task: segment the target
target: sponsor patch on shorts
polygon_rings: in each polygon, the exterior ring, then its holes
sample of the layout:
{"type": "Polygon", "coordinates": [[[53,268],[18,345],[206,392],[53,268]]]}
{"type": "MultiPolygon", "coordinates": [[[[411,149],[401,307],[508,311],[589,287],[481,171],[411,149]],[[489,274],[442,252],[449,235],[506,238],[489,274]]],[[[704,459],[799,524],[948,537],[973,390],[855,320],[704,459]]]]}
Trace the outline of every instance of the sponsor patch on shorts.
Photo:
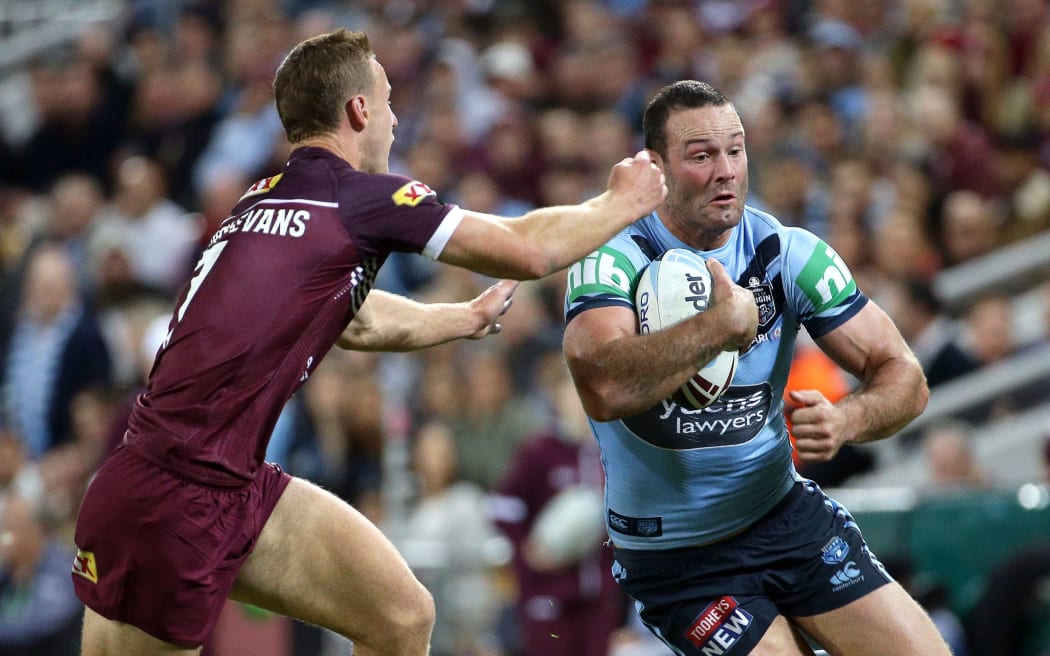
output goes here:
{"type": "Polygon", "coordinates": [[[731,596],[724,596],[705,607],[685,632],[685,637],[706,656],[718,656],[725,653],[732,648],[752,624],[753,616],[739,606],[738,600],[731,596]]]}
{"type": "Polygon", "coordinates": [[[72,572],[81,576],[94,583],[98,583],[98,573],[94,555],[92,551],[86,551],[78,548],[73,561],[72,572]]]}

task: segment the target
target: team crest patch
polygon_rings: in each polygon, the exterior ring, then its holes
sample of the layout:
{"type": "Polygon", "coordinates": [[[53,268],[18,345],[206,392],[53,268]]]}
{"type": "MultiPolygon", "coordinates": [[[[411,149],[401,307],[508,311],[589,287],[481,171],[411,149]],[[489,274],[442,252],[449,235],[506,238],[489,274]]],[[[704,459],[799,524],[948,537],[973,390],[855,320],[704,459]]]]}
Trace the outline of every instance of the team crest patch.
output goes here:
{"type": "Polygon", "coordinates": [[[242,197],[243,198],[269,192],[279,182],[283,175],[282,173],[276,175],[264,178],[256,182],[246,191],[242,197]]]}
{"type": "Polygon", "coordinates": [[[843,562],[850,551],[849,545],[841,537],[835,536],[824,547],[821,552],[821,557],[824,563],[831,565],[837,564],[843,562]]]}
{"type": "Polygon", "coordinates": [[[752,276],[749,279],[747,288],[753,293],[758,310],[758,318],[759,324],[764,326],[770,322],[776,315],[776,309],[771,284],[767,282],[762,282],[758,277],[752,276]]]}
{"type": "Polygon", "coordinates": [[[83,550],[78,548],[72,566],[72,572],[85,578],[94,583],[98,583],[98,574],[95,559],[93,552],[83,550]]]}
{"type": "Polygon", "coordinates": [[[421,182],[413,180],[395,191],[392,198],[396,205],[405,205],[414,207],[420,204],[425,197],[436,194],[430,187],[421,182]]]}
{"type": "Polygon", "coordinates": [[[740,639],[752,623],[753,617],[739,605],[738,601],[733,596],[724,596],[706,607],[697,617],[685,632],[685,637],[704,654],[715,656],[727,653],[740,639]]]}

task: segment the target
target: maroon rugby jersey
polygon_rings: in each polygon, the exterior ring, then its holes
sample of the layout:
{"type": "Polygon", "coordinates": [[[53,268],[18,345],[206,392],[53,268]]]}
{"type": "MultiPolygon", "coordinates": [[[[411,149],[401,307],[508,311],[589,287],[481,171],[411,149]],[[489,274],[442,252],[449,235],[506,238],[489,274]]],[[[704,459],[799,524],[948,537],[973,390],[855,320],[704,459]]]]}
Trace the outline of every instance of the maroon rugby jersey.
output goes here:
{"type": "Polygon", "coordinates": [[[292,154],[282,174],[259,181],[248,190],[212,238],[177,303],[166,340],[154,364],[146,391],[140,396],[130,417],[126,443],[156,464],[196,481],[228,487],[245,483],[262,463],[270,435],[284,404],[329,351],[370,290],[377,271],[391,251],[421,252],[436,259],[463,214],[457,207],[441,203],[426,185],[398,175],[361,173],[336,156],[321,148],[298,148],[292,154]]]}

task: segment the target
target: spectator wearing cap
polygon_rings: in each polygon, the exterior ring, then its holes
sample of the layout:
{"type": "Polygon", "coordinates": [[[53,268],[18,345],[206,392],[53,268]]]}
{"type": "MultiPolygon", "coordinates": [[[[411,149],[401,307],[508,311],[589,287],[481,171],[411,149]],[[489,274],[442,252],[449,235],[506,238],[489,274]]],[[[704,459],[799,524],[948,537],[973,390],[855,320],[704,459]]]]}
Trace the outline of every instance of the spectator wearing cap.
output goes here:
{"type": "Polygon", "coordinates": [[[814,52],[818,87],[817,94],[826,96],[832,109],[838,117],[847,139],[852,141],[858,136],[861,123],[867,107],[867,94],[860,82],[860,56],[864,45],[862,36],[854,27],[845,21],[829,18],[821,18],[809,29],[808,38],[814,52]]]}

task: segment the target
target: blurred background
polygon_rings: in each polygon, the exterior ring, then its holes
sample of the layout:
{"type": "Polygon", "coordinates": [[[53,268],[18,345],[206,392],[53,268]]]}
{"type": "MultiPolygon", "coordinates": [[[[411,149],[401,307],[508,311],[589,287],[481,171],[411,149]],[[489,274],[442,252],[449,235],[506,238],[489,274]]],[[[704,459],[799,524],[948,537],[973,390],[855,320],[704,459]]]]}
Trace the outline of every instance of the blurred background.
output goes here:
{"type": "MultiPolygon", "coordinates": [[[[747,129],[752,205],[818,234],[842,254],[863,291],[890,313],[922,362],[933,390],[928,410],[899,437],[844,452],[829,464],[801,469],[854,511],[873,549],[932,614],[959,656],[1050,654],[1050,7],[1047,0],[521,0],[0,0],[0,654],[75,655],[80,609],[69,582],[72,523],[87,479],[116,442],[165,331],[174,300],[211,233],[251,182],[281,169],[288,150],[272,100],[272,74],[286,52],[303,38],[340,26],[366,31],[393,85],[392,104],[399,120],[390,169],[428,183],[445,201],[513,217],[535,206],[578,202],[602,190],[611,165],[640,148],[641,114],[652,91],[681,77],[707,80],[732,99],[747,129]]],[[[601,474],[593,441],[582,428],[560,356],[564,274],[521,285],[500,336],[405,356],[332,352],[283,412],[267,455],[291,472],[324,485],[361,509],[391,537],[438,601],[435,656],[663,655],[608,577],[608,549],[592,534],[556,535],[531,528],[564,490],[600,489],[601,474]]],[[[353,647],[331,634],[248,607],[229,603],[206,655],[348,655],[353,647]]],[[[382,270],[378,286],[422,300],[466,300],[492,281],[414,256],[394,256],[382,270]]],[[[849,393],[854,383],[805,340],[799,344],[789,388],[821,388],[831,399],[849,393]]]]}

